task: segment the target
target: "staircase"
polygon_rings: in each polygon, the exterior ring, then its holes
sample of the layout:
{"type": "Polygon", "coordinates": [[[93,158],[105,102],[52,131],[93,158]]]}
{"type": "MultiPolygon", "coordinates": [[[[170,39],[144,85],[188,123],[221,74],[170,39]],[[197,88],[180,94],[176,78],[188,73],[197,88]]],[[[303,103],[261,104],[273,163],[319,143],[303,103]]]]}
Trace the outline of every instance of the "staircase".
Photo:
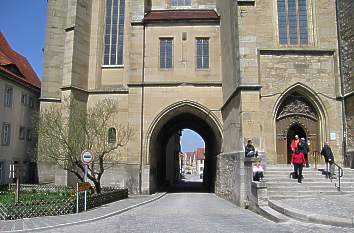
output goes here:
{"type": "MultiPolygon", "coordinates": [[[[350,193],[354,194],[354,170],[346,168],[344,168],[344,174],[341,178],[341,188],[339,192],[334,184],[338,184],[338,179],[332,179],[334,180],[327,179],[325,175],[320,171],[311,167],[306,169],[304,166],[303,173],[304,178],[302,183],[298,183],[296,179],[290,179],[290,172],[294,171],[290,165],[277,165],[275,166],[267,166],[265,173],[265,177],[267,185],[268,191],[268,196],[270,200],[271,200],[307,197],[315,197],[319,195],[334,195],[350,193]]],[[[325,165],[319,165],[319,168],[323,169],[325,165]]]]}

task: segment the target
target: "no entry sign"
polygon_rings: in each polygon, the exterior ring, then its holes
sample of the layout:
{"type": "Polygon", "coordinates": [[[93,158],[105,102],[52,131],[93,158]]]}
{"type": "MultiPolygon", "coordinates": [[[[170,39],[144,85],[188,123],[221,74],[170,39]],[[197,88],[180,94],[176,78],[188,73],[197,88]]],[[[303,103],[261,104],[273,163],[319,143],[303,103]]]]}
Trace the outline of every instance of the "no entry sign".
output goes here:
{"type": "Polygon", "coordinates": [[[82,150],[81,157],[81,161],[85,164],[87,165],[91,163],[93,159],[93,154],[91,150],[84,150],[83,152],[82,150]]]}

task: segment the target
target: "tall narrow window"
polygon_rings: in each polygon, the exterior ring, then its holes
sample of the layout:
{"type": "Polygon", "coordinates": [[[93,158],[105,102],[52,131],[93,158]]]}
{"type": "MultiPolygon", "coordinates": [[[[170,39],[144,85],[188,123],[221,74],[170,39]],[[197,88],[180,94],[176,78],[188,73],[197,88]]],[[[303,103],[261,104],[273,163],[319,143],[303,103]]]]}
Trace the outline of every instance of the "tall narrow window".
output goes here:
{"type": "Polygon", "coordinates": [[[307,0],[277,0],[278,18],[279,43],[283,45],[289,44],[290,45],[304,45],[308,44],[308,28],[307,5],[307,0]]]}
{"type": "Polygon", "coordinates": [[[25,138],[25,127],[23,127],[21,126],[19,130],[19,138],[20,140],[24,140],[25,138]]]}
{"type": "Polygon", "coordinates": [[[32,141],[32,130],[31,129],[27,129],[27,141],[32,141]]]}
{"type": "Polygon", "coordinates": [[[104,65],[123,65],[123,57],[124,35],[124,29],[125,7],[125,0],[106,0],[106,11],[105,24],[104,47],[104,65]]]}
{"type": "Polygon", "coordinates": [[[9,86],[6,86],[5,88],[4,105],[7,107],[12,107],[13,92],[13,88],[9,86]]]}
{"type": "Polygon", "coordinates": [[[114,128],[109,128],[108,133],[108,143],[116,143],[116,129],[114,128]]]}
{"type": "Polygon", "coordinates": [[[8,145],[10,144],[10,140],[11,128],[9,123],[3,123],[2,132],[2,145],[8,145]]]}
{"type": "Polygon", "coordinates": [[[208,69],[209,67],[209,39],[207,38],[197,38],[196,41],[196,57],[197,69],[208,69]]]}
{"type": "Polygon", "coordinates": [[[172,39],[170,38],[166,38],[168,39],[160,39],[160,68],[163,69],[168,69],[172,68],[172,39]]]}
{"type": "Polygon", "coordinates": [[[176,7],[187,6],[191,6],[191,2],[193,1],[189,0],[172,0],[172,6],[176,7]]]}

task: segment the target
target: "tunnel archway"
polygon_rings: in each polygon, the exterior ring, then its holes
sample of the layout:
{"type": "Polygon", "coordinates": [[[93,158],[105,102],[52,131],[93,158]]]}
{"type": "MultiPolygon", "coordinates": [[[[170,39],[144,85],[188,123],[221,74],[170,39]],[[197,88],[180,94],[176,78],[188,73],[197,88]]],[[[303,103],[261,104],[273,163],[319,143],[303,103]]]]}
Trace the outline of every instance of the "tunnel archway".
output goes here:
{"type": "MultiPolygon", "coordinates": [[[[203,184],[208,190],[213,192],[215,188],[216,169],[217,155],[220,153],[222,144],[222,127],[217,117],[207,108],[197,103],[189,101],[183,101],[172,105],[162,111],[155,119],[149,130],[147,147],[147,162],[150,166],[149,191],[152,193],[171,184],[166,183],[166,175],[172,172],[165,167],[167,146],[171,144],[171,137],[180,134],[181,130],[185,128],[191,129],[200,135],[203,139],[205,143],[205,161],[203,179],[203,184]]],[[[175,150],[176,153],[180,151],[179,145],[176,145],[175,150]]]]}

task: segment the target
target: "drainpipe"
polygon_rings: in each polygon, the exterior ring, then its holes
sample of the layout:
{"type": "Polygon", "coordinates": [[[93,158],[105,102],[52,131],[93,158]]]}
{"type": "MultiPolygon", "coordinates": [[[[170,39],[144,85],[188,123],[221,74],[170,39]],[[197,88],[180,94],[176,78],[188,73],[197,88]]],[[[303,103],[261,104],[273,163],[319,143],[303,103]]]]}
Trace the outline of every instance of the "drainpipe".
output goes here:
{"type": "Polygon", "coordinates": [[[143,142],[144,134],[143,136],[144,130],[143,132],[144,126],[144,91],[145,71],[145,24],[143,21],[143,52],[142,71],[142,82],[141,86],[142,90],[141,97],[141,124],[140,141],[141,139],[140,148],[140,158],[139,177],[139,193],[141,196],[142,192],[142,170],[143,164],[142,166],[143,160],[143,142]]]}
{"type": "Polygon", "coordinates": [[[343,162],[345,166],[346,150],[347,130],[346,125],[346,111],[344,89],[344,79],[342,71],[342,65],[341,56],[342,58],[341,51],[341,41],[340,26],[339,11],[340,13],[339,6],[339,0],[336,0],[335,5],[336,3],[336,12],[337,30],[338,46],[339,66],[340,81],[341,87],[341,93],[340,100],[341,98],[342,116],[342,120],[343,134],[342,136],[343,140],[342,144],[343,162]]]}

